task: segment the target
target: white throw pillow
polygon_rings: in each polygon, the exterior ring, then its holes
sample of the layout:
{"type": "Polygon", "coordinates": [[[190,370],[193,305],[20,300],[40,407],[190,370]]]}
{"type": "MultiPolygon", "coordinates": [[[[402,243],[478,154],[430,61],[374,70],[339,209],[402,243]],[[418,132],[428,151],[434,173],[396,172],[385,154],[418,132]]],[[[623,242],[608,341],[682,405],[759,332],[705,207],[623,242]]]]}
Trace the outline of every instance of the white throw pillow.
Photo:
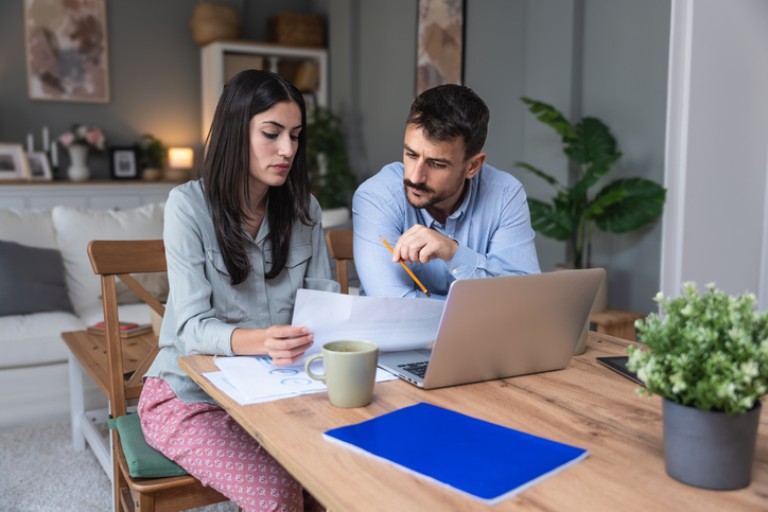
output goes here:
{"type": "Polygon", "coordinates": [[[94,274],[87,253],[87,246],[90,241],[98,239],[107,240],[162,239],[163,229],[163,203],[156,203],[129,210],[101,210],[77,208],[66,206],[55,206],[52,212],[57,241],[63,258],[69,294],[75,311],[81,315],[90,308],[101,305],[101,289],[99,277],[94,274]]]}
{"type": "Polygon", "coordinates": [[[0,240],[10,241],[32,247],[51,249],[58,249],[50,210],[27,210],[0,208],[0,240]]]}

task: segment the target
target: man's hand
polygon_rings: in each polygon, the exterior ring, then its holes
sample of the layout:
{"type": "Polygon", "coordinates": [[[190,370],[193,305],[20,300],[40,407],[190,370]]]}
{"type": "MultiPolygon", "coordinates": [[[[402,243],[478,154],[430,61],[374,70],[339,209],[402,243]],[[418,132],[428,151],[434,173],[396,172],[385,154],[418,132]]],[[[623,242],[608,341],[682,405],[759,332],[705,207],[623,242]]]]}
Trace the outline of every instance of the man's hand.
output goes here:
{"type": "Polygon", "coordinates": [[[404,233],[398,240],[393,250],[393,261],[396,262],[401,259],[407,262],[415,262],[426,263],[434,259],[448,260],[453,256],[458,248],[458,242],[436,231],[421,225],[415,225],[404,233]]]}

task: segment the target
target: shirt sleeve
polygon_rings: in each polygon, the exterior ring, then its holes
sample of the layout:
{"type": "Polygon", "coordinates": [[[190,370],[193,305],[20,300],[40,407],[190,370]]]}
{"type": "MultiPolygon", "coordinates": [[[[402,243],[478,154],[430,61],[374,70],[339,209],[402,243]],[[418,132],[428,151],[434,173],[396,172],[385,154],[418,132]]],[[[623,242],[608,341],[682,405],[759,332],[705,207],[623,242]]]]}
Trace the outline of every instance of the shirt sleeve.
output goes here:
{"type": "Polygon", "coordinates": [[[531,225],[527,197],[521,184],[506,189],[503,198],[499,224],[491,236],[486,251],[476,251],[461,244],[452,258],[446,261],[447,269],[456,279],[479,278],[507,275],[522,275],[540,272],[535,243],[535,233],[531,225]]]}
{"type": "Polygon", "coordinates": [[[182,355],[196,354],[233,355],[230,341],[231,335],[236,326],[217,319],[212,304],[211,298],[213,291],[211,283],[205,276],[205,243],[201,229],[195,216],[194,205],[181,193],[171,193],[165,206],[164,231],[164,239],[169,281],[175,313],[174,335],[178,353],[182,355]]]}
{"type": "Polygon", "coordinates": [[[424,297],[423,293],[405,271],[400,264],[392,261],[392,256],[381,240],[383,236],[392,246],[404,232],[403,227],[405,212],[398,211],[398,201],[393,197],[387,197],[388,190],[378,191],[374,183],[370,181],[361,186],[353,196],[353,248],[356,268],[361,284],[361,293],[372,296],[397,297],[424,297]]]}

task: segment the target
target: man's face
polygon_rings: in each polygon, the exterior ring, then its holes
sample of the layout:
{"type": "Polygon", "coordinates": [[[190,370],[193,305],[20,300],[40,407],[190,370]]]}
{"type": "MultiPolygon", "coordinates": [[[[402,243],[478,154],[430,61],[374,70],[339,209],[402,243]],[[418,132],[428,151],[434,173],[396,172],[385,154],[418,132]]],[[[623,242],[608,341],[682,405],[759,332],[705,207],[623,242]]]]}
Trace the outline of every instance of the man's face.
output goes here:
{"type": "Polygon", "coordinates": [[[462,198],[466,179],[473,177],[480,170],[485,154],[480,153],[464,161],[464,142],[460,137],[444,142],[430,141],[425,135],[422,128],[412,124],[407,124],[405,133],[403,162],[404,166],[404,184],[406,197],[409,203],[416,208],[427,208],[433,216],[442,220],[457,209],[462,198]],[[436,216],[433,210],[442,214],[436,216]]]}

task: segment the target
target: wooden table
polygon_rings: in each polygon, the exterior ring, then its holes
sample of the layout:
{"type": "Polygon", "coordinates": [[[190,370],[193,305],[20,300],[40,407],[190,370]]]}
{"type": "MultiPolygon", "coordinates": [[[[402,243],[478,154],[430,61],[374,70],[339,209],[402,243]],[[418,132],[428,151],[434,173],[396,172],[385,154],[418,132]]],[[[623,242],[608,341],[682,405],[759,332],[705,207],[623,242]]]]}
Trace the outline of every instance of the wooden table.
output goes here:
{"type": "Polygon", "coordinates": [[[628,341],[592,332],[584,355],[574,357],[566,370],[427,391],[398,380],[376,384],[374,401],[366,408],[344,409],[332,407],[323,393],[241,407],[215,387],[201,374],[217,370],[210,356],[188,356],[180,359],[181,366],[316,497],[332,511],[469,511],[473,510],[604,511],[712,510],[723,511],[768,510],[768,413],[763,410],[752,483],[747,489],[725,492],[710,491],[687,486],[667,476],[664,470],[660,398],[637,397],[635,384],[595,362],[596,356],[625,354],[628,341]],[[590,457],[493,507],[369,457],[324,440],[320,435],[326,430],[371,418],[419,402],[428,402],[529,433],[588,449],[590,457]]]}

